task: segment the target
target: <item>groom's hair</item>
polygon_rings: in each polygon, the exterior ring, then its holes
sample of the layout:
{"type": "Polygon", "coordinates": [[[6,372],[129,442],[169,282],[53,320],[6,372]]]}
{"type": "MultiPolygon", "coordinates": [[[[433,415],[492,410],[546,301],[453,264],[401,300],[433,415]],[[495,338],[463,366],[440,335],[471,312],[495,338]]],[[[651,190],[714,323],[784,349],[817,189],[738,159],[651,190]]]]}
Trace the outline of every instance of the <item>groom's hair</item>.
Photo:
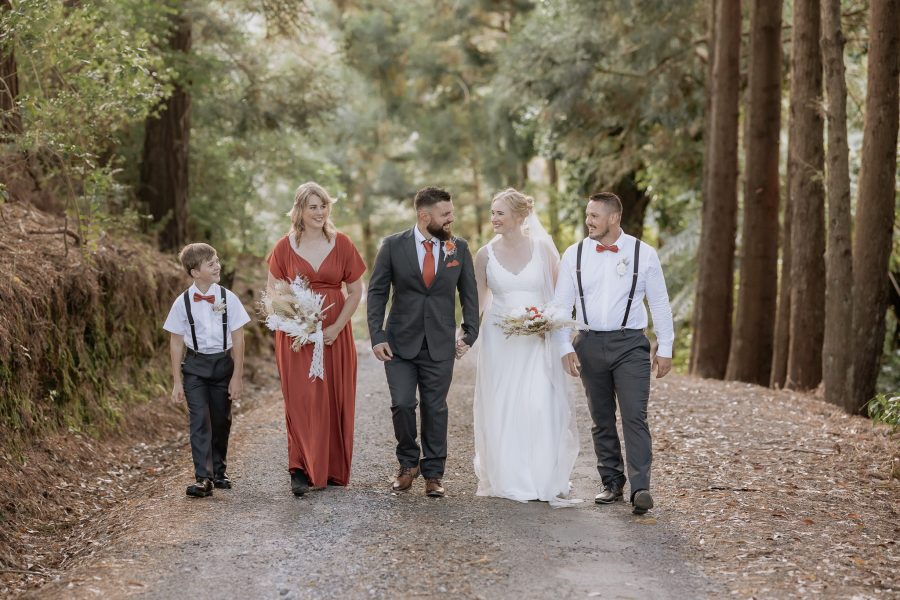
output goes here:
{"type": "Polygon", "coordinates": [[[415,208],[417,211],[423,208],[429,207],[439,202],[446,201],[450,201],[451,197],[449,193],[442,189],[434,187],[426,187],[416,192],[414,203],[415,208]]]}
{"type": "Polygon", "coordinates": [[[622,202],[618,196],[611,192],[598,192],[593,194],[589,197],[589,201],[599,202],[604,205],[607,210],[611,213],[615,213],[622,214],[623,210],[622,202]]]}

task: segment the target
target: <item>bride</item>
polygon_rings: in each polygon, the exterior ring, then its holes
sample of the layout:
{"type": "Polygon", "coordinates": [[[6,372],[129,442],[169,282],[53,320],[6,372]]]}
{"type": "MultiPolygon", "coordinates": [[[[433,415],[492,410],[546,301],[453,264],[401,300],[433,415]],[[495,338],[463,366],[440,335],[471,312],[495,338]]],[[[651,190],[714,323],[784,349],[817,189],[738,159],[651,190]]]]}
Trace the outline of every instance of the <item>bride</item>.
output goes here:
{"type": "Polygon", "coordinates": [[[533,199],[509,187],[492,199],[491,221],[496,237],[478,251],[475,261],[476,278],[483,317],[478,353],[474,409],[475,446],[474,468],[479,481],[477,495],[501,497],[523,502],[534,500],[546,501],[555,506],[570,505],[572,501],[560,497],[570,493],[569,479],[578,451],[578,441],[573,406],[560,360],[550,340],[537,335],[505,337],[496,320],[511,310],[543,305],[552,301],[560,254],[533,212],[533,199]]]}

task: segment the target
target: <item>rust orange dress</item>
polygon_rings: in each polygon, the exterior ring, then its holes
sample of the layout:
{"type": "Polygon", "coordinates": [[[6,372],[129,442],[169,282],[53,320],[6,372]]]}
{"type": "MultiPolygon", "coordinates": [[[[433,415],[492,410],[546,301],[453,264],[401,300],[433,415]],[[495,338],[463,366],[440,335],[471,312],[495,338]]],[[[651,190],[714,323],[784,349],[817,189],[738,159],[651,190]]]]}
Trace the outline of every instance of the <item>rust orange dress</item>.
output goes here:
{"type": "MultiPolygon", "coordinates": [[[[308,476],[312,487],[323,487],[329,482],[345,486],[349,481],[352,454],[357,370],[357,359],[351,326],[349,321],[332,345],[324,347],[324,379],[310,379],[309,372],[314,346],[306,343],[297,353],[291,349],[291,338],[282,332],[275,332],[275,352],[285,405],[289,471],[300,469],[308,476]]],[[[341,283],[353,283],[361,277],[367,267],[347,235],[337,233],[334,246],[317,271],[293,250],[288,235],[278,241],[268,258],[269,270],[275,278],[292,281],[298,275],[308,279],[311,289],[325,297],[324,307],[333,304],[326,312],[323,327],[332,324],[341,312],[345,299],[341,283]]]]}

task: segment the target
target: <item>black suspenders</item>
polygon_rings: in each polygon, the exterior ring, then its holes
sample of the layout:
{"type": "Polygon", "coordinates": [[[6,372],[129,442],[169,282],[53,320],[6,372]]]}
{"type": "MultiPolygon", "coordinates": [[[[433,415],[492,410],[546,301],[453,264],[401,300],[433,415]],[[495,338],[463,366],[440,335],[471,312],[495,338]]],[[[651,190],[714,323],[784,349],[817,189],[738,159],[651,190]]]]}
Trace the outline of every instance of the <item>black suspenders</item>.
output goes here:
{"type": "MultiPolygon", "coordinates": [[[[635,239],[633,277],[625,312],[623,320],[620,329],[625,330],[635,292],[638,278],[639,259],[640,239],[635,239]]],[[[586,311],[581,273],[581,267],[583,247],[583,241],[578,244],[576,263],[576,274],[579,297],[581,305],[583,319],[586,325],[588,324],[586,315],[586,311]]]]}
{"type": "Polygon", "coordinates": [[[627,303],[624,317],[620,329],[625,330],[635,292],[638,278],[639,255],[640,241],[641,240],[635,239],[634,260],[634,265],[632,282],[627,303]]]}
{"type": "MultiPolygon", "coordinates": [[[[226,291],[224,287],[220,286],[220,290],[223,307],[222,316],[223,345],[223,351],[227,351],[227,308],[226,291]]],[[[634,282],[632,285],[632,296],[634,292],[634,282]]],[[[629,308],[630,306],[631,299],[629,299],[629,308]]],[[[635,283],[637,276],[635,273],[635,283]]],[[[627,316],[627,310],[626,312],[626,318],[627,316]]]]}
{"type": "Polygon", "coordinates": [[[588,324],[586,314],[586,310],[582,283],[581,270],[582,255],[584,242],[579,242],[577,250],[576,271],[578,290],[582,311],[582,316],[587,326],[588,324]]]}
{"type": "Polygon", "coordinates": [[[190,327],[194,350],[195,352],[199,352],[199,349],[196,334],[195,326],[191,309],[191,301],[189,297],[189,290],[186,290],[183,295],[186,312],[190,327]]]}
{"type": "MultiPolygon", "coordinates": [[[[183,295],[186,312],[190,327],[194,351],[199,353],[199,348],[197,340],[195,325],[191,309],[191,302],[188,289],[183,295]]],[[[223,343],[223,351],[227,351],[227,310],[226,291],[224,287],[220,286],[221,297],[223,306],[222,319],[223,343]]]]}

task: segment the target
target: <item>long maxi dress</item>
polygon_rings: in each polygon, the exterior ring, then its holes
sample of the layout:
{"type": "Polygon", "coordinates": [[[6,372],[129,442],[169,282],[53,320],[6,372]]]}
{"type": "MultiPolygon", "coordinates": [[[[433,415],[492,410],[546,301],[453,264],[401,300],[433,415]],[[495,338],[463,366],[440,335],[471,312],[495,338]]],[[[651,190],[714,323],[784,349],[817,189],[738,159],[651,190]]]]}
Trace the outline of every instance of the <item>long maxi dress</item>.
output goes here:
{"type": "MultiPolygon", "coordinates": [[[[310,379],[309,372],[314,346],[307,343],[296,352],[291,349],[291,338],[281,332],[275,332],[275,354],[284,398],[288,447],[288,467],[291,472],[300,469],[307,474],[312,487],[323,487],[330,482],[341,486],[349,484],[352,457],[357,369],[357,358],[351,327],[349,321],[332,345],[324,347],[324,379],[310,379]]],[[[335,322],[346,301],[341,284],[356,282],[365,271],[365,264],[354,245],[346,235],[337,232],[334,246],[317,270],[294,250],[288,235],[277,242],[268,259],[269,269],[274,278],[291,281],[298,275],[308,279],[311,289],[325,297],[324,306],[333,305],[326,311],[323,328],[335,322]]]]}

